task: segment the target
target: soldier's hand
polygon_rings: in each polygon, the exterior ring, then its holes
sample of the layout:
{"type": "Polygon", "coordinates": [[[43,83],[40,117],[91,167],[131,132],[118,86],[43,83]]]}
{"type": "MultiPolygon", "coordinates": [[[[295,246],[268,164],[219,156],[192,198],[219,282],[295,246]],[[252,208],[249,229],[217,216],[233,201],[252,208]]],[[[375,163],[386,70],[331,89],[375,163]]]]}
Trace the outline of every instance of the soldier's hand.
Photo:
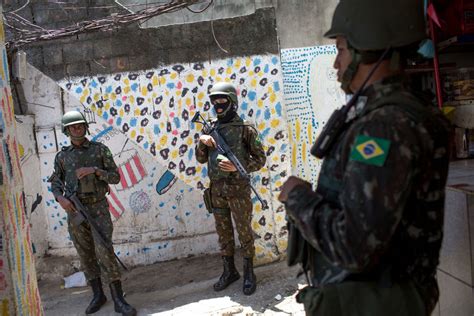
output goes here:
{"type": "Polygon", "coordinates": [[[61,206],[66,212],[71,213],[76,212],[76,208],[75,208],[73,203],[68,199],[64,197],[59,197],[57,198],[58,202],[61,206]]]}
{"type": "Polygon", "coordinates": [[[228,172],[233,172],[237,171],[237,169],[233,163],[229,160],[223,160],[218,163],[218,167],[223,171],[228,172]]]}
{"type": "Polygon", "coordinates": [[[208,135],[201,135],[199,139],[200,142],[207,146],[212,148],[216,148],[217,146],[215,141],[212,136],[208,135]]]}
{"type": "Polygon", "coordinates": [[[96,172],[96,169],[93,167],[82,167],[76,170],[76,175],[78,179],[80,179],[90,174],[92,174],[96,172]]]}
{"type": "Polygon", "coordinates": [[[280,196],[279,194],[278,200],[283,203],[287,201],[289,192],[291,192],[296,186],[303,185],[309,187],[311,190],[311,184],[308,182],[294,176],[290,176],[284,184],[280,187],[281,189],[280,196]]]}

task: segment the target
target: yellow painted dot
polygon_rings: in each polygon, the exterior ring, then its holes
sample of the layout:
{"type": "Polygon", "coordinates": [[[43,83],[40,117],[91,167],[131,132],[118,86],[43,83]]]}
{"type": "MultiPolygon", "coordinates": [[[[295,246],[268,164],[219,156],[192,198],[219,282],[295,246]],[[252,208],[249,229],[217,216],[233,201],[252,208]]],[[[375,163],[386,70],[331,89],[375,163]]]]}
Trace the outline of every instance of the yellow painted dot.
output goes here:
{"type": "Polygon", "coordinates": [[[263,100],[259,99],[257,102],[259,108],[262,108],[263,106],[263,100]]]}
{"type": "Polygon", "coordinates": [[[96,101],[97,102],[100,98],[100,94],[98,93],[96,93],[96,95],[95,93],[93,97],[94,101],[96,101]]]}
{"type": "Polygon", "coordinates": [[[222,82],[223,81],[222,77],[218,76],[215,78],[216,82],[222,82]]]}
{"type": "Polygon", "coordinates": [[[267,189],[263,187],[260,188],[260,193],[265,194],[267,191],[267,189]]]}
{"type": "Polygon", "coordinates": [[[123,82],[125,85],[129,85],[130,83],[129,79],[127,78],[125,78],[123,82]]]}
{"type": "Polygon", "coordinates": [[[141,92],[142,96],[146,96],[148,92],[147,88],[148,87],[144,86],[141,88],[141,92]]]}
{"type": "Polygon", "coordinates": [[[134,116],[139,116],[140,114],[140,109],[138,108],[137,107],[134,111],[134,116]]]}
{"type": "Polygon", "coordinates": [[[231,67],[227,67],[226,72],[226,73],[230,75],[232,72],[232,68],[231,67]]]}
{"type": "Polygon", "coordinates": [[[273,145],[277,142],[276,141],[274,138],[270,138],[269,140],[268,138],[268,142],[273,145]]]}
{"type": "Polygon", "coordinates": [[[281,180],[277,180],[275,183],[275,186],[278,188],[282,186],[283,184],[281,180]]]}
{"type": "Polygon", "coordinates": [[[258,229],[260,225],[259,226],[258,222],[252,222],[252,226],[253,230],[258,230],[258,229]]]}
{"type": "Polygon", "coordinates": [[[189,98],[186,98],[185,103],[188,107],[189,106],[193,103],[192,102],[191,98],[187,97],[189,98]]]}
{"type": "Polygon", "coordinates": [[[124,111],[125,110],[121,109],[119,111],[119,116],[122,117],[124,116],[124,111]]]}
{"type": "Polygon", "coordinates": [[[252,61],[251,62],[251,58],[247,57],[246,60],[246,66],[249,67],[250,66],[252,61]]]}
{"type": "Polygon", "coordinates": [[[257,81],[254,77],[251,81],[251,87],[255,88],[257,84],[257,81]]]}
{"type": "Polygon", "coordinates": [[[216,75],[216,71],[214,68],[210,70],[210,76],[213,77],[216,75]]]}
{"type": "Polygon", "coordinates": [[[257,125],[258,130],[263,130],[265,127],[265,122],[262,122],[257,125]]]}
{"type": "Polygon", "coordinates": [[[159,80],[159,84],[161,85],[165,85],[166,81],[166,78],[164,77],[160,77],[159,80]]]}
{"type": "Polygon", "coordinates": [[[172,72],[174,73],[171,73],[170,77],[171,79],[175,79],[177,77],[177,73],[176,72],[172,72]]]}
{"type": "Polygon", "coordinates": [[[276,100],[276,94],[272,93],[269,98],[270,102],[274,103],[276,100]]]}
{"type": "Polygon", "coordinates": [[[159,83],[158,75],[157,77],[155,74],[152,78],[152,84],[153,86],[157,86],[159,83]]]}
{"type": "Polygon", "coordinates": [[[85,96],[81,96],[79,100],[81,104],[82,103],[85,103],[86,99],[86,97],[85,96]]]}
{"type": "Polygon", "coordinates": [[[186,140],[186,144],[189,146],[193,144],[193,139],[190,137],[189,136],[186,140]]]}
{"type": "Polygon", "coordinates": [[[277,156],[275,156],[271,159],[275,162],[277,162],[279,159],[279,157],[277,156]]]}
{"type": "Polygon", "coordinates": [[[97,111],[97,113],[100,117],[101,115],[102,117],[103,111],[100,107],[97,111]]]}
{"type": "Polygon", "coordinates": [[[241,58],[238,58],[234,64],[235,68],[239,69],[241,65],[241,62],[242,64],[241,58]]]}
{"type": "Polygon", "coordinates": [[[254,76],[254,74],[255,74],[253,70],[250,70],[248,74],[248,76],[251,76],[249,77],[254,76]]]}
{"type": "Polygon", "coordinates": [[[178,149],[177,151],[176,149],[172,151],[171,154],[171,158],[176,159],[178,156],[178,149]]]}
{"type": "Polygon", "coordinates": [[[140,134],[144,135],[142,134],[144,134],[144,129],[142,126],[139,130],[140,134]]]}
{"type": "Polygon", "coordinates": [[[128,94],[129,93],[131,89],[130,90],[130,86],[125,86],[123,90],[124,95],[125,94],[128,94]]]}
{"type": "Polygon", "coordinates": [[[111,105],[110,102],[106,102],[104,107],[107,112],[109,110],[111,105]]]}
{"type": "Polygon", "coordinates": [[[204,78],[208,76],[208,72],[207,69],[203,69],[201,73],[202,77],[204,77],[204,78]]]}
{"type": "Polygon", "coordinates": [[[271,110],[271,114],[276,114],[276,110],[273,108],[271,108],[270,112],[271,110]]]}
{"type": "Polygon", "coordinates": [[[231,82],[231,79],[229,78],[225,78],[225,82],[231,82]]]}
{"type": "Polygon", "coordinates": [[[202,100],[204,97],[205,95],[202,91],[198,93],[198,100],[202,100]]]}
{"type": "Polygon", "coordinates": [[[178,107],[181,107],[182,103],[182,99],[180,97],[177,102],[178,107]]]}
{"type": "Polygon", "coordinates": [[[275,128],[279,126],[280,122],[280,120],[278,119],[274,119],[270,122],[272,123],[270,124],[272,128],[275,128]]]}
{"type": "Polygon", "coordinates": [[[181,92],[182,94],[181,90],[176,90],[175,95],[179,97],[180,95],[181,97],[181,92]]]}
{"type": "Polygon", "coordinates": [[[168,139],[167,135],[164,135],[160,138],[159,143],[161,147],[164,147],[167,143],[168,139]]]}
{"type": "Polygon", "coordinates": [[[191,72],[191,74],[188,74],[186,77],[186,81],[190,83],[194,82],[194,76],[191,72]]]}

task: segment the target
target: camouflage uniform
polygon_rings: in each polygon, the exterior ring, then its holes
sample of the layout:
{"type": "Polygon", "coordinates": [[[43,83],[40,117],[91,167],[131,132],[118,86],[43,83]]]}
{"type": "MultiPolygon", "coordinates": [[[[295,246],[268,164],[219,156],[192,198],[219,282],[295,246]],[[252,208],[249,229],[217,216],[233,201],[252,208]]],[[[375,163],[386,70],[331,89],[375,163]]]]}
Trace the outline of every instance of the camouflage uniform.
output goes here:
{"type": "MultiPolygon", "coordinates": [[[[64,147],[55,157],[54,170],[51,180],[51,187],[55,198],[63,195],[67,197],[75,192],[88,213],[96,222],[108,240],[112,240],[113,225],[109,211],[108,203],[105,196],[109,189],[108,185],[119,183],[120,177],[116,164],[108,147],[97,142],[87,140],[79,147],[72,145],[64,147]],[[92,174],[85,177],[78,181],[75,170],[82,167],[96,167],[104,171],[100,176],[92,174]]],[[[77,227],[71,224],[68,213],[68,230],[78,254],[87,279],[89,281],[101,277],[101,271],[107,284],[119,280],[121,276],[118,264],[115,258],[112,245],[104,246],[86,221],[77,227]]]]}
{"type": "MultiPolygon", "coordinates": [[[[405,299],[412,299],[411,305],[416,305],[417,296],[423,311],[418,315],[428,314],[432,311],[438,299],[439,292],[435,277],[442,237],[445,192],[449,155],[448,150],[449,124],[440,111],[411,93],[399,77],[393,77],[368,87],[359,99],[356,108],[356,116],[323,161],[316,192],[305,186],[299,185],[289,192],[286,208],[291,219],[290,236],[300,238],[298,254],[291,254],[293,260],[300,261],[309,270],[314,291],[309,290],[301,292],[298,299],[305,304],[308,314],[329,315],[369,315],[359,311],[385,299],[392,305],[401,302],[392,296],[383,298],[384,293],[406,293],[405,299]],[[327,306],[320,295],[323,290],[327,300],[337,300],[331,311],[324,310],[327,306]],[[377,290],[363,291],[365,286],[373,286],[377,290]],[[371,297],[368,293],[376,293],[379,297],[371,297]],[[353,298],[344,297],[344,290],[353,298]]],[[[409,315],[403,312],[405,306],[395,306],[393,310],[399,310],[398,315],[409,315]]]]}
{"type": "MultiPolygon", "coordinates": [[[[196,148],[196,158],[201,163],[208,163],[208,174],[210,178],[210,184],[213,210],[220,247],[223,256],[234,256],[234,235],[231,214],[235,222],[244,257],[252,258],[255,253],[253,231],[251,226],[252,212],[251,190],[248,181],[237,172],[224,172],[219,169],[217,159],[217,150],[211,149],[199,142],[196,148]]],[[[236,114],[232,121],[222,124],[215,120],[210,124],[218,130],[236,156],[249,173],[260,169],[265,165],[266,157],[256,129],[244,121],[236,114]]]]}

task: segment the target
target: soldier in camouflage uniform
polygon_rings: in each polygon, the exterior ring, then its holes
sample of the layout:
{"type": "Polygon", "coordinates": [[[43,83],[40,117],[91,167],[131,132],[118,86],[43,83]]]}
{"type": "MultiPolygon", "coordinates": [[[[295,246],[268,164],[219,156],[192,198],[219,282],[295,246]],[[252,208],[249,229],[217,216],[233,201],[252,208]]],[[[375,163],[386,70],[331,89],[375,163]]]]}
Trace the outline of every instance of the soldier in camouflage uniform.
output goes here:
{"type": "Polygon", "coordinates": [[[117,184],[120,180],[119,172],[108,147],[100,143],[88,140],[85,136],[88,131],[88,125],[83,115],[76,111],[71,111],[64,114],[62,120],[63,132],[71,138],[71,145],[63,147],[61,151],[55,156],[54,171],[50,179],[52,192],[55,198],[68,215],[68,228],[70,236],[79,255],[82,267],[93,292],[93,298],[86,310],[86,314],[96,313],[107,300],[102,288],[101,275],[110,286],[111,294],[115,304],[115,311],[127,315],[136,315],[136,310],[124,300],[120,281],[121,275],[111,242],[112,238],[113,226],[108,208],[108,203],[105,196],[109,190],[108,184],[117,184]],[[90,215],[95,221],[111,244],[103,245],[100,238],[86,221],[74,226],[74,220],[77,215],[74,204],[67,198],[75,193],[90,215]]]}
{"type": "MultiPolygon", "coordinates": [[[[286,206],[290,229],[288,255],[289,264],[300,263],[309,274],[310,285],[297,294],[297,300],[304,304],[307,315],[352,315],[430,315],[437,303],[439,292],[435,276],[442,239],[445,191],[449,157],[449,124],[440,111],[410,86],[403,72],[403,62],[408,54],[416,53],[417,44],[426,36],[422,1],[404,0],[385,2],[377,0],[341,0],[336,8],[331,29],[325,35],[335,39],[338,52],[334,66],[338,71],[338,77],[345,92],[357,95],[353,112],[342,118],[343,126],[325,155],[316,189],[312,190],[311,184],[292,176],[284,184],[279,198],[286,206]],[[368,78],[367,85],[361,84],[368,78]]],[[[324,130],[324,136],[330,135],[329,130],[324,130]]]]}
{"type": "MultiPolygon", "coordinates": [[[[251,190],[247,179],[242,178],[234,165],[227,158],[217,153],[215,140],[205,130],[196,147],[196,158],[201,163],[208,163],[208,174],[210,178],[210,210],[214,215],[224,267],[224,271],[219,280],[214,286],[214,291],[220,291],[241,277],[235,267],[234,260],[234,234],[232,222],[233,217],[243,251],[244,271],[243,294],[248,295],[254,294],[256,287],[256,277],[253,271],[253,258],[255,254],[253,231],[251,226],[252,212],[251,190]]],[[[266,156],[259,138],[257,130],[250,124],[242,120],[237,113],[238,101],[235,87],[228,83],[216,83],[210,91],[210,99],[217,115],[217,120],[210,121],[211,127],[216,129],[225,140],[233,152],[248,172],[253,172],[262,168],[266,161],[266,156]]]]}

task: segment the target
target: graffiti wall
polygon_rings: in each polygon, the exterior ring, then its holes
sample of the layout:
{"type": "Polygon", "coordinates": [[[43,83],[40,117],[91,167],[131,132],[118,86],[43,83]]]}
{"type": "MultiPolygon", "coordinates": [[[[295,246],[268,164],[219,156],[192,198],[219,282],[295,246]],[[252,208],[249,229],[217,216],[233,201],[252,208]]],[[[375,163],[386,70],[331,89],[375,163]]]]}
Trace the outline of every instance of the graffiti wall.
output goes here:
{"type": "Polygon", "coordinates": [[[13,111],[13,104],[9,84],[8,64],[3,38],[3,30],[0,26],[1,45],[0,90],[0,207],[2,211],[0,237],[0,310],[3,315],[42,315],[41,303],[37,287],[37,283],[28,221],[26,217],[25,198],[23,191],[23,183],[19,149],[19,145],[16,136],[16,123],[13,111]]]}
{"type": "Polygon", "coordinates": [[[291,159],[292,173],[313,183],[317,182],[317,176],[320,169],[321,161],[310,155],[310,149],[315,140],[333,111],[345,103],[345,96],[338,83],[336,73],[332,66],[337,52],[334,45],[328,45],[291,49],[285,49],[281,51],[284,88],[284,96],[289,128],[289,138],[291,146],[291,159]]]}
{"type": "Polygon", "coordinates": [[[240,104],[239,112],[243,118],[255,124],[261,135],[268,156],[266,166],[252,176],[252,182],[271,208],[264,211],[255,197],[253,227],[256,240],[257,260],[261,263],[276,260],[286,249],[286,224],[284,210],[276,200],[277,190],[289,173],[289,151],[285,110],[283,104],[281,65],[278,56],[268,55],[216,61],[205,64],[170,65],[166,67],[139,72],[71,79],[58,84],[65,90],[56,92],[57,84],[32,67],[28,68],[29,78],[24,86],[27,100],[38,105],[44,104],[49,106],[32,108],[43,113],[36,118],[36,135],[42,186],[42,202],[48,223],[46,239],[50,248],[48,252],[54,255],[74,255],[75,251],[67,233],[66,215],[53,198],[47,180],[52,171],[54,158],[58,150],[70,143],[60,129],[60,117],[63,111],[77,109],[85,113],[90,124],[91,139],[106,144],[113,153],[121,175],[121,183],[112,186],[108,197],[111,215],[114,221],[114,239],[116,250],[124,261],[133,264],[142,264],[219,251],[213,216],[206,211],[202,198],[202,190],[208,183],[206,166],[195,161],[194,148],[201,126],[190,121],[198,110],[207,118],[214,115],[207,97],[208,90],[215,81],[232,81],[238,88],[240,104]],[[32,88],[39,85],[52,94],[50,103],[32,88]],[[56,102],[63,99],[64,104],[56,102]]]}

